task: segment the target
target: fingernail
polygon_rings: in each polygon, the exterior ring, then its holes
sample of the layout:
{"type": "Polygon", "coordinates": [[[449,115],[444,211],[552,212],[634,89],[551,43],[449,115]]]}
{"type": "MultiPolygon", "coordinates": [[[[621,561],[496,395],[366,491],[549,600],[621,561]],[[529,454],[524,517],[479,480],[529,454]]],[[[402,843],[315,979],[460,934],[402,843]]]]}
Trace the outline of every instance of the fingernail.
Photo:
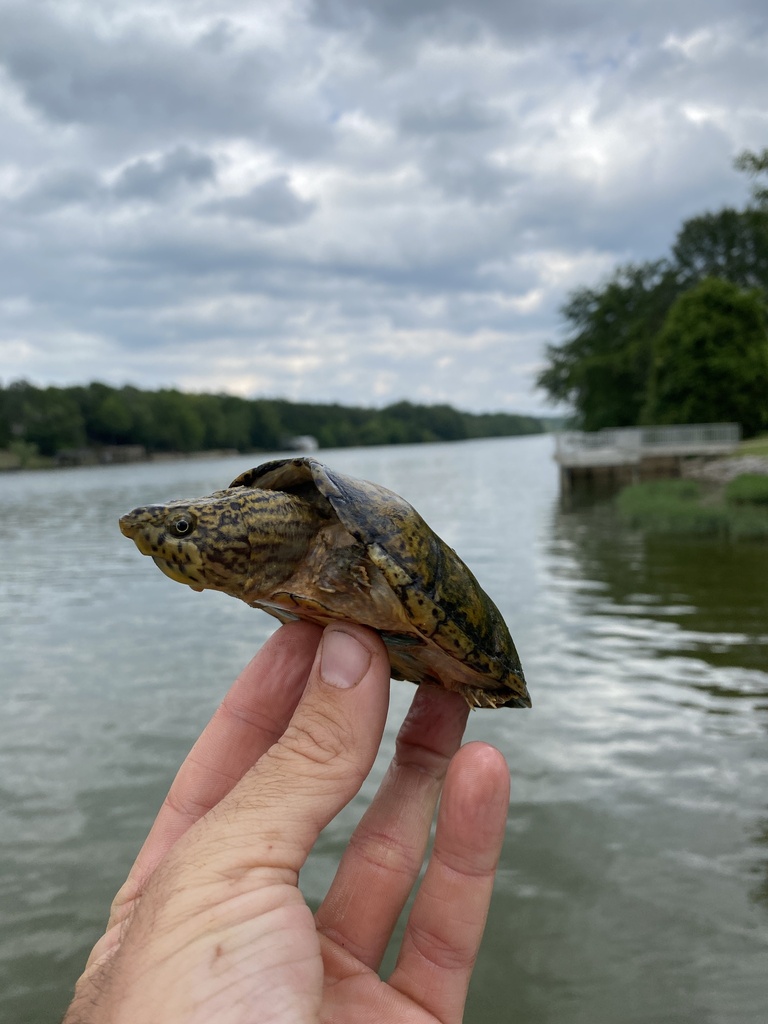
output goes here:
{"type": "Polygon", "coordinates": [[[342,630],[335,629],[326,631],[323,638],[320,666],[320,673],[324,681],[330,685],[340,688],[350,688],[356,686],[367,672],[371,659],[371,653],[350,634],[342,630]]]}

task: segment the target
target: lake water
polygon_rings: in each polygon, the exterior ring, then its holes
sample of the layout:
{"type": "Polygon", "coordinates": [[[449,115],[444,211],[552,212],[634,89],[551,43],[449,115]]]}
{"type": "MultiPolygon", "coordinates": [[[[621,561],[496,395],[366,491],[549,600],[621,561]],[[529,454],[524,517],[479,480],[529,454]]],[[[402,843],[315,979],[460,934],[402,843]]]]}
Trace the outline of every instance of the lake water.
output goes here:
{"type": "MultiPolygon", "coordinates": [[[[323,459],[342,471],[376,480],[405,495],[470,565],[510,623],[535,702],[532,711],[482,711],[471,715],[468,736],[497,744],[509,761],[514,783],[507,838],[484,943],[467,1008],[466,1024],[752,1024],[768,1019],[768,547],[645,539],[619,526],[607,504],[561,509],[551,438],[539,437],[454,444],[322,452],[323,459]]],[[[217,490],[253,460],[232,459],[0,476],[0,1023],[37,1024],[59,1021],[88,951],[180,761],[242,666],[275,627],[274,620],[220,594],[192,592],[167,580],[118,533],[117,516],[136,504],[217,490]]],[[[409,684],[394,683],[388,729],[372,776],[357,799],[326,832],[301,881],[311,903],[320,900],[352,825],[369,799],[391,755],[394,734],[413,694],[409,684]]]]}

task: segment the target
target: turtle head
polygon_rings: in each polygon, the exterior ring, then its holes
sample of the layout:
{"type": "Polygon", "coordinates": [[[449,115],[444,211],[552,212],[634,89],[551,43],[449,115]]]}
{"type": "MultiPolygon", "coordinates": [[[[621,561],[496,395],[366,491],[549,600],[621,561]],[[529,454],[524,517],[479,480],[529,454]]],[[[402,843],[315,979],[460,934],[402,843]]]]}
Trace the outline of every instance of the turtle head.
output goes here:
{"type": "Polygon", "coordinates": [[[139,507],[121,517],[119,523],[122,534],[133,540],[140,552],[153,558],[154,562],[167,576],[196,590],[211,589],[236,592],[238,581],[244,581],[248,574],[250,551],[247,527],[227,493],[223,491],[198,500],[178,500],[167,503],[139,507]]]}
{"type": "Polygon", "coordinates": [[[316,528],[316,515],[297,498],[277,491],[261,491],[230,488],[196,500],[179,500],[137,508],[119,518],[121,533],[134,541],[140,552],[153,558],[155,563],[167,576],[196,590],[214,589],[250,602],[263,596],[275,585],[290,575],[306,552],[309,540],[316,528]]]}

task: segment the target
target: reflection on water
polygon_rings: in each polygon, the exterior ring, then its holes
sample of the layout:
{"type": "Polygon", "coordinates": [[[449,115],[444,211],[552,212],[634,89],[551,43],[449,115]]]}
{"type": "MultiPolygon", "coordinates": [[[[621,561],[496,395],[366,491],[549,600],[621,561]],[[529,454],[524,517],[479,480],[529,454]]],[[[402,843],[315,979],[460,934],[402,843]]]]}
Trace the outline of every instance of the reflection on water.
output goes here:
{"type": "Polygon", "coordinates": [[[553,537],[552,553],[573,565],[565,572],[575,578],[577,591],[596,593],[588,584],[593,581],[606,598],[603,606],[589,598],[596,610],[608,616],[631,617],[641,630],[644,623],[653,623],[659,634],[656,643],[663,646],[665,636],[673,637],[670,644],[676,654],[688,653],[714,666],[765,669],[768,638],[768,587],[764,573],[768,565],[768,549],[765,544],[734,544],[696,539],[657,537],[646,539],[621,527],[608,503],[558,515],[553,537]]]}
{"type": "MultiPolygon", "coordinates": [[[[608,502],[564,511],[559,504],[549,438],[528,438],[463,444],[322,453],[338,469],[377,480],[405,495],[471,566],[510,623],[532,689],[533,711],[476,712],[470,718],[469,737],[489,739],[506,753],[513,776],[513,797],[504,857],[466,1015],[467,1022],[749,1024],[764,1019],[768,996],[768,810],[766,730],[768,726],[768,548],[670,540],[646,540],[619,525],[608,502]]],[[[0,477],[0,620],[2,709],[0,720],[0,1022],[55,1021],[176,767],[236,673],[275,626],[271,619],[219,594],[195,594],[166,580],[118,534],[116,516],[139,502],[204,493],[230,481],[246,465],[239,459],[0,477]]],[[[351,829],[379,781],[412,692],[406,684],[393,684],[391,713],[378,762],[360,794],[325,834],[301,881],[311,903],[320,899],[351,829]]]]}

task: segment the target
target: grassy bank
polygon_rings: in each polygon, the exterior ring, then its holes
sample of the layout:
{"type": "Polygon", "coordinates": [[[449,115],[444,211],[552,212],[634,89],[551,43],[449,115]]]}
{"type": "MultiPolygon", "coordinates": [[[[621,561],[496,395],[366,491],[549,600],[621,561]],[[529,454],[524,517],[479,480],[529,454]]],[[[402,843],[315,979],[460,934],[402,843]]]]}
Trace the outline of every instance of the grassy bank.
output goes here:
{"type": "Polygon", "coordinates": [[[738,449],[734,454],[737,456],[745,455],[768,456],[768,434],[762,434],[741,442],[738,449]]]}
{"type": "Polygon", "coordinates": [[[619,511],[623,518],[632,525],[650,533],[716,537],[732,540],[768,540],[768,476],[759,474],[742,474],[723,487],[708,487],[694,480],[666,480],[641,483],[627,487],[619,495],[617,501],[619,511]]]}
{"type": "Polygon", "coordinates": [[[50,468],[54,463],[52,458],[38,455],[37,446],[23,442],[15,442],[7,448],[0,448],[0,472],[24,469],[33,469],[50,468]]]}

